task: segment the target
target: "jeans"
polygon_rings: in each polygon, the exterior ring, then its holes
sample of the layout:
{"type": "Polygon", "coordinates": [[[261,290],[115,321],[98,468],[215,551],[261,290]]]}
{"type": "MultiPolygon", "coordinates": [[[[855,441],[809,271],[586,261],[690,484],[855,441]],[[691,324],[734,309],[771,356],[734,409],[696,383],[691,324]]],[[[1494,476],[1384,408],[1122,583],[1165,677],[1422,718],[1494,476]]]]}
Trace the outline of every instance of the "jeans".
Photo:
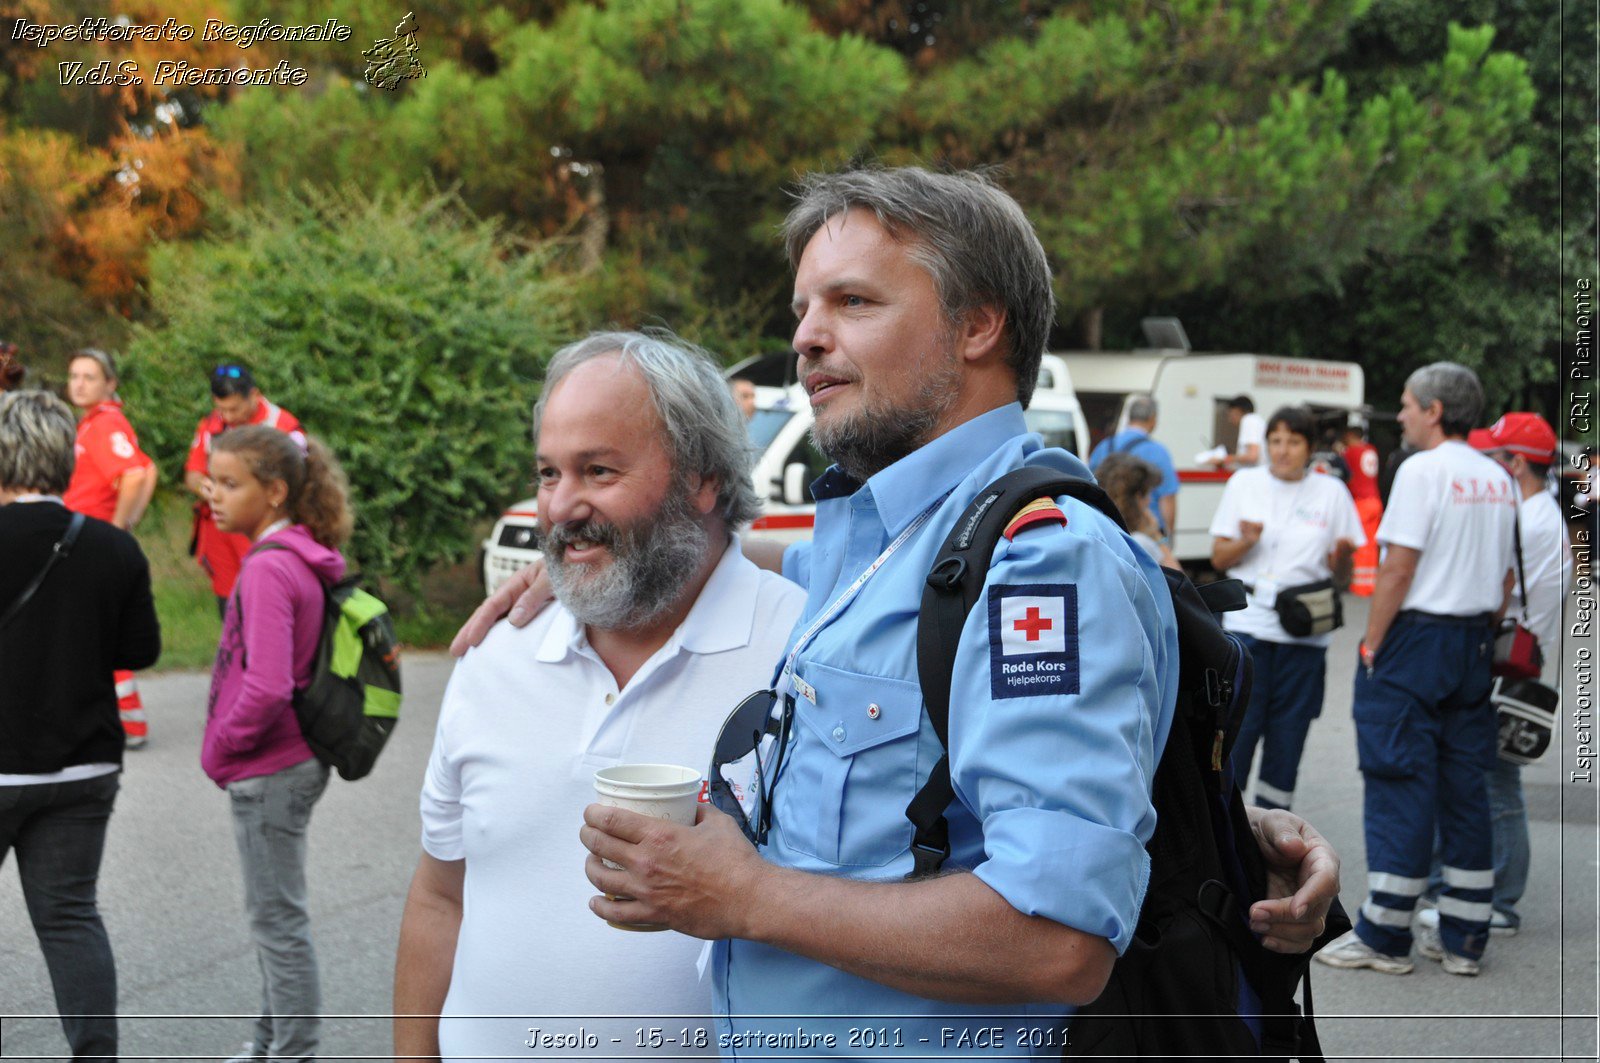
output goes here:
{"type": "Polygon", "coordinates": [[[24,900],[48,968],[64,1032],[75,1060],[96,1057],[115,1058],[118,1052],[116,975],[111,947],[97,908],[97,883],[108,822],[119,786],[118,773],[69,782],[0,787],[0,864],[14,848],[24,900]]]}
{"type": "Polygon", "coordinates": [[[1250,700],[1232,751],[1236,778],[1242,782],[1248,779],[1258,740],[1262,746],[1262,764],[1254,795],[1254,804],[1269,808],[1291,809],[1300,763],[1311,722],[1322,713],[1326,667],[1326,647],[1271,642],[1246,635],[1238,636],[1253,659],[1254,675],[1250,700]]]}
{"type": "Polygon", "coordinates": [[[313,1057],[318,1046],[321,999],[317,966],[310,931],[305,874],[307,828],[313,806],[325,790],[330,770],[314,758],[272,774],[227,783],[236,840],[242,862],[246,908],[263,978],[263,1004],[253,1037],[255,1055],[275,1061],[301,1061],[313,1057]]]}
{"type": "MultiPolygon", "coordinates": [[[[1525,891],[1531,864],[1529,832],[1521,778],[1522,765],[1499,759],[1494,768],[1485,773],[1490,808],[1494,874],[1493,909],[1509,927],[1519,928],[1521,919],[1516,907],[1525,891]]],[[[1436,850],[1426,896],[1436,897],[1443,885],[1443,872],[1436,841],[1436,850]]]]}

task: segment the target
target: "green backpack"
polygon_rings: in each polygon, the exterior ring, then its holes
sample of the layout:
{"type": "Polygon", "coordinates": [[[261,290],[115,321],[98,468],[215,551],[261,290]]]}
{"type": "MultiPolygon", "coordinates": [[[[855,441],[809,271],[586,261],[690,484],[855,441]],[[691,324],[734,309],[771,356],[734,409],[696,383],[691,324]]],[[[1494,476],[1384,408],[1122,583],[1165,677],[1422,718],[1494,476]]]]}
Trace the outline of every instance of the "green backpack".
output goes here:
{"type": "MultiPolygon", "coordinates": [[[[360,587],[361,576],[349,576],[326,588],[324,620],[309,686],[294,692],[293,704],[302,733],[313,753],[346,780],[359,780],[369,774],[398,721],[401,698],[399,647],[389,609],[383,601],[360,587]]],[[[256,549],[288,549],[273,543],[264,543],[256,549]]]]}

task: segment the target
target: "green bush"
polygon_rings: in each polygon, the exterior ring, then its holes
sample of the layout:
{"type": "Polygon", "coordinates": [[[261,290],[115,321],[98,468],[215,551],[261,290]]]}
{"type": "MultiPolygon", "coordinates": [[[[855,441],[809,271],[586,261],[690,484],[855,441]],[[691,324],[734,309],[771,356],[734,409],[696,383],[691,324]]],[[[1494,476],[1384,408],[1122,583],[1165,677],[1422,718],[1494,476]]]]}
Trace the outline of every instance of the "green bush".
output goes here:
{"type": "Polygon", "coordinates": [[[195,423],[209,407],[206,373],[218,363],[235,360],[251,367],[266,396],[291,411],[334,450],[349,475],[357,521],[351,553],[365,570],[413,589],[428,568],[469,555],[474,519],[494,513],[528,479],[530,418],[539,361],[571,334],[563,327],[562,294],[542,248],[513,245],[493,223],[477,220],[452,196],[410,193],[372,198],[358,192],[304,192],[225,217],[218,235],[204,243],[159,247],[152,259],[152,296],[158,324],[139,327],[125,364],[123,394],[146,449],[178,480],[195,423]]]}

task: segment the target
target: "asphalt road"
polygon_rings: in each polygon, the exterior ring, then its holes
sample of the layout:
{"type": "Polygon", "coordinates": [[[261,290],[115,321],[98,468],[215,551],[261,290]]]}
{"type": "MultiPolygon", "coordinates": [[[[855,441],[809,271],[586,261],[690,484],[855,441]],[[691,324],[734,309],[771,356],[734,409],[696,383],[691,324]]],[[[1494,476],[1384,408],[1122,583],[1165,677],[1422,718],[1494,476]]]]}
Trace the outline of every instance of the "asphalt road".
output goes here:
{"type": "MultiPolygon", "coordinates": [[[[129,755],[101,879],[101,905],[118,961],[124,1059],[218,1059],[239,1050],[259,998],[259,975],[246,931],[238,866],[225,797],[198,769],[207,678],[199,674],[168,674],[141,681],[153,728],[150,747],[129,755]]],[[[1526,773],[1535,864],[1521,935],[1493,940],[1481,978],[1453,978],[1425,959],[1405,978],[1313,966],[1319,1024],[1330,1059],[1596,1059],[1597,789],[1564,781],[1575,756],[1571,727],[1562,727],[1558,746],[1526,773]]],[[[388,1018],[394,946],[406,888],[418,853],[417,792],[450,662],[442,655],[412,654],[405,661],[406,704],[401,724],[374,775],[354,785],[334,778],[312,821],[310,863],[312,911],[323,979],[326,1057],[382,1058],[391,1052],[388,1018]]],[[[1350,716],[1350,682],[1365,606],[1353,599],[1350,621],[1331,650],[1327,702],[1306,751],[1297,809],[1333,840],[1344,860],[1344,903],[1354,911],[1364,892],[1361,796],[1350,716]]],[[[44,967],[24,911],[15,874],[0,871],[0,1058],[64,1059],[65,1049],[44,967]]],[[[537,916],[538,898],[529,898],[530,918],[537,916]]]]}

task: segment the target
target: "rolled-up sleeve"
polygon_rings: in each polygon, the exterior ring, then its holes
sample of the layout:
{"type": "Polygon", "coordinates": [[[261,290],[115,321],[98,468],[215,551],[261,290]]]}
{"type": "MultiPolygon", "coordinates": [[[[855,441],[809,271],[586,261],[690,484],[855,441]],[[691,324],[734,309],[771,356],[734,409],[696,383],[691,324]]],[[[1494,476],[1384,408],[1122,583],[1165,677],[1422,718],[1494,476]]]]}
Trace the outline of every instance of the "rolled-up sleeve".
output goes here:
{"type": "Polygon", "coordinates": [[[970,613],[958,651],[953,688],[950,736],[952,777],[958,796],[982,821],[984,860],[973,870],[1015,908],[1105,938],[1121,953],[1131,941],[1150,871],[1145,846],[1156,823],[1151,794],[1159,741],[1165,740],[1176,695],[1176,629],[1172,611],[1160,573],[1124,541],[1107,542],[1093,536],[1093,521],[1082,521],[1091,529],[1041,528],[1003,545],[988,578],[990,596],[1012,587],[1068,601],[1061,653],[1048,659],[1077,677],[1057,693],[1031,694],[1027,685],[992,683],[992,670],[1015,666],[1017,646],[1007,652],[1001,627],[1013,623],[981,604],[970,613]]]}

